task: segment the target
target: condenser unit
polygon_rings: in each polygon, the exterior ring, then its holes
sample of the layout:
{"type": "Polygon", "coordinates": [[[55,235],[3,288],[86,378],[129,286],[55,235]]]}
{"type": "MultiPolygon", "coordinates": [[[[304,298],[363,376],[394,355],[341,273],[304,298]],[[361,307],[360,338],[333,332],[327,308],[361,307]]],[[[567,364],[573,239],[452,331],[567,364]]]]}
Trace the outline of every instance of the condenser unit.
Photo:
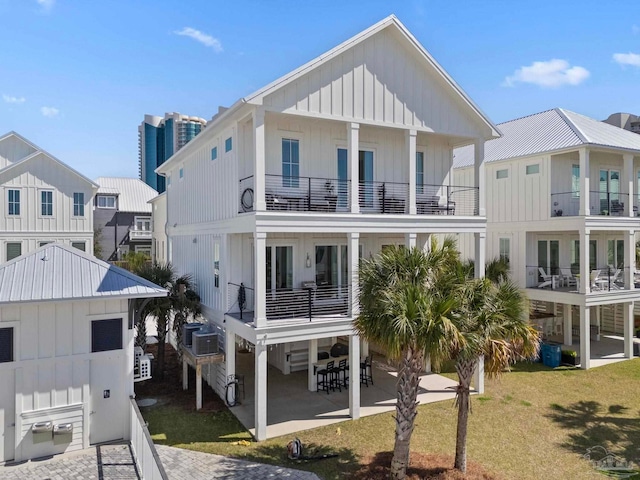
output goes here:
{"type": "Polygon", "coordinates": [[[200,330],[203,326],[203,324],[198,322],[192,323],[185,323],[183,326],[183,342],[184,346],[188,348],[192,346],[192,334],[200,330]]]}
{"type": "Polygon", "coordinates": [[[192,334],[192,350],[195,355],[207,355],[219,353],[218,340],[218,334],[216,333],[198,331],[192,334]]]}

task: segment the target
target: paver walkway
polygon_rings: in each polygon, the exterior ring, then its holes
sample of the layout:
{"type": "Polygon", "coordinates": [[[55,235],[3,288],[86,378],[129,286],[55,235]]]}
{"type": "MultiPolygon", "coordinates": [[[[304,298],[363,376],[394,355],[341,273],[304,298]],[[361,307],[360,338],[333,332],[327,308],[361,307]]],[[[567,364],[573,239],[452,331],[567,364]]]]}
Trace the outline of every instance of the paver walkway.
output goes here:
{"type": "MultiPolygon", "coordinates": [[[[104,445],[47,459],[0,467],[0,480],[141,480],[137,471],[128,445],[104,445]]],[[[297,470],[233,459],[221,456],[164,446],[156,446],[166,472],[170,480],[207,480],[212,479],[239,480],[286,479],[293,480],[319,480],[315,474],[297,470]]]]}

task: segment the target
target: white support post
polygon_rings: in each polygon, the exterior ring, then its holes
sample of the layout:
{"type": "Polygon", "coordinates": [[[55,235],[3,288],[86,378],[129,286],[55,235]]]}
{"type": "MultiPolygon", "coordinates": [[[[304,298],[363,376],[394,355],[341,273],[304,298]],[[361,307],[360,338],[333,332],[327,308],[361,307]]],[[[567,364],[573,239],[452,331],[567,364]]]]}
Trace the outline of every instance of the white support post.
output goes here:
{"type": "Polygon", "coordinates": [[[225,381],[229,382],[231,377],[236,375],[236,358],[235,337],[235,333],[233,332],[227,327],[225,331],[225,381]]]}
{"type": "Polygon", "coordinates": [[[254,304],[254,316],[256,327],[265,327],[267,322],[266,315],[266,242],[267,234],[262,232],[257,232],[254,236],[254,258],[255,263],[254,267],[255,277],[254,304]]]}
{"type": "Polygon", "coordinates": [[[318,340],[316,339],[309,340],[308,361],[308,390],[312,392],[317,391],[317,384],[315,371],[315,366],[317,362],[318,354],[318,340]]]}
{"type": "Polygon", "coordinates": [[[633,207],[635,203],[634,188],[633,160],[634,156],[631,154],[623,154],[623,164],[625,175],[623,188],[625,189],[628,194],[628,199],[625,204],[625,215],[632,217],[634,216],[634,212],[633,207]]]}
{"type": "Polygon", "coordinates": [[[358,298],[359,284],[359,275],[358,271],[359,265],[359,243],[360,233],[350,233],[348,236],[348,258],[349,260],[348,271],[350,286],[350,294],[351,316],[354,318],[358,316],[359,312],[359,302],[358,298]]]}
{"type": "Polygon", "coordinates": [[[624,358],[633,358],[633,347],[634,341],[633,342],[634,331],[634,302],[628,302],[623,305],[624,317],[624,358]]]}
{"type": "Polygon", "coordinates": [[[591,292],[590,265],[589,250],[590,230],[584,229],[580,231],[579,249],[580,251],[580,260],[579,258],[580,266],[580,294],[587,294],[591,292]]]}
{"type": "Polygon", "coordinates": [[[416,178],[417,174],[416,169],[416,148],[417,130],[406,130],[405,134],[406,148],[409,159],[409,214],[417,214],[416,203],[416,178]]]}
{"type": "Polygon", "coordinates": [[[254,421],[255,437],[257,441],[261,441],[266,440],[267,436],[266,432],[267,430],[267,350],[265,345],[261,342],[257,341],[255,345],[255,373],[254,386],[255,384],[254,401],[255,410],[254,417],[254,421]]]}
{"type": "Polygon", "coordinates": [[[202,365],[198,364],[196,366],[196,410],[200,410],[202,407],[202,365]]]}
{"type": "Polygon", "coordinates": [[[359,202],[359,125],[358,123],[349,122],[347,126],[348,156],[348,167],[350,184],[350,197],[351,213],[359,213],[360,209],[359,202]]]}
{"type": "Polygon", "coordinates": [[[563,329],[563,337],[564,335],[563,344],[566,346],[572,346],[572,305],[568,304],[563,304],[563,323],[564,321],[563,329]]]}
{"type": "Polygon", "coordinates": [[[484,149],[485,141],[481,139],[475,142],[474,149],[474,167],[475,185],[478,189],[478,210],[477,214],[480,216],[486,216],[486,180],[484,158],[484,149]]]}
{"type": "Polygon", "coordinates": [[[356,419],[360,418],[360,336],[353,334],[349,336],[349,414],[352,419],[356,419]]]}
{"type": "Polygon", "coordinates": [[[254,203],[256,211],[266,211],[265,193],[266,155],[265,132],[265,113],[263,109],[259,107],[253,112],[253,120],[254,160],[254,203]]]}
{"type": "Polygon", "coordinates": [[[484,356],[481,356],[478,360],[474,371],[473,380],[474,388],[478,394],[483,394],[485,390],[484,380],[485,378],[484,360],[484,356]]]}
{"type": "Polygon", "coordinates": [[[410,249],[416,248],[417,244],[417,233],[406,233],[405,236],[405,246],[410,249]]]}
{"type": "Polygon", "coordinates": [[[635,230],[630,230],[625,232],[624,245],[624,261],[625,269],[623,273],[624,279],[625,289],[631,290],[635,288],[634,279],[636,264],[636,253],[635,230]]]}
{"type": "Polygon", "coordinates": [[[188,389],[188,364],[186,360],[186,357],[183,356],[182,367],[182,385],[183,391],[189,390],[188,389]]]}
{"type": "Polygon", "coordinates": [[[475,261],[474,259],[475,277],[477,278],[481,278],[485,276],[486,250],[486,232],[475,233],[475,261]]]}
{"type": "MultiPolygon", "coordinates": [[[[590,216],[590,181],[589,177],[590,161],[589,151],[586,147],[579,149],[579,163],[580,185],[580,201],[579,216],[590,216]]],[[[588,252],[588,245],[585,247],[588,252]]]]}
{"type": "Polygon", "coordinates": [[[590,369],[590,307],[582,305],[580,307],[580,361],[582,369],[590,369]]]}

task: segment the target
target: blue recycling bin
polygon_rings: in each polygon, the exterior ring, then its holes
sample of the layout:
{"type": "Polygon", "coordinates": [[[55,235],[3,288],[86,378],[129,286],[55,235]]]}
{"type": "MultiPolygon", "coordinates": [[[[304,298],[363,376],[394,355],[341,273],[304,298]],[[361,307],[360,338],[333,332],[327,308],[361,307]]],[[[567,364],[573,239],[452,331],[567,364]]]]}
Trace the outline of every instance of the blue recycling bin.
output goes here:
{"type": "Polygon", "coordinates": [[[543,364],[551,368],[555,368],[560,365],[561,355],[561,349],[560,345],[552,345],[546,344],[542,355],[543,357],[543,364]]]}

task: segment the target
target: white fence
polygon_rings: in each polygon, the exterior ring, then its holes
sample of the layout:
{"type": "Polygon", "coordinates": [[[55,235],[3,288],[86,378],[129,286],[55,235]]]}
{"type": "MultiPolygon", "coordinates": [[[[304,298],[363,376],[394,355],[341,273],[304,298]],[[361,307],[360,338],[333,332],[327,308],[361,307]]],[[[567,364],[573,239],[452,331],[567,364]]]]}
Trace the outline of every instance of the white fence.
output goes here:
{"type": "Polygon", "coordinates": [[[139,410],[134,397],[130,397],[131,433],[131,445],[142,480],[168,480],[168,477],[164,469],[149,433],[148,428],[139,410]]]}

